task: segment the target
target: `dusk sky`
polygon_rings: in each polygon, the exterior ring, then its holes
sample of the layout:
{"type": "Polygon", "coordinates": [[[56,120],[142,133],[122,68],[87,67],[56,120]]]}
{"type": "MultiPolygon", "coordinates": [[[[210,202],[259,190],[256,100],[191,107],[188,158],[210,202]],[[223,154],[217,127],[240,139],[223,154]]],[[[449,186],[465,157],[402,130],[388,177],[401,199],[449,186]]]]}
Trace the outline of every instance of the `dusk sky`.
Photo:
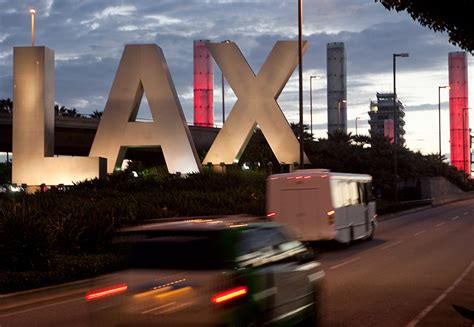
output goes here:
{"type": "MultiPolygon", "coordinates": [[[[12,58],[13,46],[30,46],[30,25],[29,6],[36,6],[36,45],[46,45],[55,51],[56,65],[56,102],[86,114],[96,110],[103,111],[125,43],[157,43],[163,50],[184,111],[188,122],[193,122],[193,40],[206,39],[217,42],[228,39],[235,41],[256,73],[276,41],[297,38],[297,1],[253,0],[201,0],[121,1],[99,0],[74,1],[68,0],[22,1],[0,0],[0,98],[12,97],[12,58]]],[[[410,58],[399,58],[397,62],[397,92],[406,107],[406,138],[408,147],[413,150],[421,150],[424,154],[438,151],[438,86],[448,84],[448,52],[461,50],[449,43],[447,34],[434,32],[414,22],[406,12],[399,13],[387,11],[382,5],[371,0],[305,0],[304,5],[303,37],[311,43],[304,58],[305,122],[309,122],[309,76],[316,74],[323,78],[315,81],[313,111],[314,130],[317,137],[326,136],[327,127],[326,98],[326,43],[331,42],[345,42],[347,51],[348,113],[348,131],[355,133],[355,118],[359,117],[359,133],[367,133],[369,104],[377,91],[392,91],[392,53],[409,52],[410,58]]],[[[298,82],[296,69],[278,101],[288,120],[295,123],[298,119],[298,82]]],[[[442,90],[443,153],[449,153],[448,90],[442,90]]],[[[215,64],[215,124],[221,125],[220,71],[215,64]]],[[[231,89],[226,87],[226,110],[230,111],[235,98],[231,89]]],[[[474,69],[473,58],[469,54],[470,84],[470,98],[474,95],[472,90],[474,69]]],[[[150,117],[146,110],[140,113],[143,118],[150,117]]]]}

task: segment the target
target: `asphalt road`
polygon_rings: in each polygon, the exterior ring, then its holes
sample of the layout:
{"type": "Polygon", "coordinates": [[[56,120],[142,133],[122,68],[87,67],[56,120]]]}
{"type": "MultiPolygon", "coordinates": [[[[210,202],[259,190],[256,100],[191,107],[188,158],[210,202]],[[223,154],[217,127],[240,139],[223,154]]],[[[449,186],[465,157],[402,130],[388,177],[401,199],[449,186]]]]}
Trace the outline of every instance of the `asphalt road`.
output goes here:
{"type": "Polygon", "coordinates": [[[374,240],[359,242],[346,249],[330,249],[320,255],[327,276],[325,293],[323,300],[325,307],[324,326],[471,326],[470,322],[456,313],[451,304],[456,304],[474,310],[474,199],[425,210],[381,222],[378,226],[374,240]]]}
{"type": "MultiPolygon", "coordinates": [[[[470,322],[462,317],[453,310],[452,303],[474,310],[474,199],[408,214],[381,222],[378,226],[374,240],[358,242],[347,248],[330,246],[325,245],[320,257],[327,275],[323,298],[324,326],[471,326],[470,322]]],[[[87,309],[83,298],[88,286],[84,286],[30,293],[10,299],[0,297],[0,327],[27,326],[87,326],[87,309]]]]}

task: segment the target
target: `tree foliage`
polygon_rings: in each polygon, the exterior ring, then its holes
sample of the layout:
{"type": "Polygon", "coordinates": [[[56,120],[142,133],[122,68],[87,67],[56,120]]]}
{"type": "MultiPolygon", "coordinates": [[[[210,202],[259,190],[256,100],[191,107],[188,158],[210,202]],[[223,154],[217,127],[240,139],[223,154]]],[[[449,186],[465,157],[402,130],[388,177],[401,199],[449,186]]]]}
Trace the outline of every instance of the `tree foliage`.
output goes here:
{"type": "Polygon", "coordinates": [[[374,0],[380,2],[384,7],[390,10],[403,11],[407,11],[414,20],[418,21],[421,25],[426,26],[435,31],[447,32],[449,36],[450,42],[472,53],[474,50],[474,25],[472,22],[472,8],[473,0],[436,1],[428,0],[374,0]]]}
{"type": "Polygon", "coordinates": [[[13,109],[13,103],[11,99],[9,98],[5,99],[0,99],[0,112],[8,113],[11,114],[13,109]]]}
{"type": "MultiPolygon", "coordinates": [[[[319,139],[314,142],[307,142],[304,147],[314,167],[331,169],[332,171],[352,173],[363,173],[372,175],[374,187],[382,198],[389,199],[393,196],[393,186],[395,182],[394,167],[394,152],[395,146],[382,136],[374,137],[341,133],[334,133],[326,139],[319,139]]],[[[465,173],[446,163],[439,160],[438,155],[424,155],[419,152],[415,152],[403,146],[397,146],[398,181],[417,181],[421,177],[429,177],[442,176],[465,191],[472,190],[474,185],[467,177],[465,173]]]]}
{"type": "Polygon", "coordinates": [[[79,113],[78,113],[76,108],[73,108],[71,109],[64,106],[59,107],[58,103],[57,105],[56,103],[54,107],[55,111],[55,115],[57,116],[70,117],[83,117],[83,115],[79,113]]]}

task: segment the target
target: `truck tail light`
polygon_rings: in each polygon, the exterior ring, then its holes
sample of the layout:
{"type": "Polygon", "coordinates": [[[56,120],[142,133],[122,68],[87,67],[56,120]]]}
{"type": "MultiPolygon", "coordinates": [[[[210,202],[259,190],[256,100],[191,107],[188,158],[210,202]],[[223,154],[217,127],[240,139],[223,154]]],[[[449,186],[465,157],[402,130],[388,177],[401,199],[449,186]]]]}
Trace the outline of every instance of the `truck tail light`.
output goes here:
{"type": "Polygon", "coordinates": [[[272,218],[276,216],[276,212],[270,212],[266,214],[267,218],[272,218]]]}
{"type": "Polygon", "coordinates": [[[90,291],[86,293],[85,299],[89,301],[105,297],[114,295],[125,292],[128,288],[129,287],[125,284],[119,284],[100,289],[90,291]]]}
{"type": "Polygon", "coordinates": [[[218,304],[228,302],[237,298],[240,298],[244,296],[248,293],[248,288],[245,286],[239,286],[216,294],[212,296],[211,300],[214,304],[218,304]]]}
{"type": "Polygon", "coordinates": [[[334,224],[335,214],[336,213],[335,210],[331,210],[327,212],[328,224],[330,225],[334,224]]]}

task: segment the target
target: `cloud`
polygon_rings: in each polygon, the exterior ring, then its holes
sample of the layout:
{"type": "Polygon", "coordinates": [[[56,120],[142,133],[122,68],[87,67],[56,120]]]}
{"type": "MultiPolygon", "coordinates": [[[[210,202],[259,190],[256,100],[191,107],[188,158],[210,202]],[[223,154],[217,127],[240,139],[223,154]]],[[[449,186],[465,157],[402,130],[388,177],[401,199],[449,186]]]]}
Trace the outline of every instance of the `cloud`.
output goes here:
{"type": "Polygon", "coordinates": [[[136,7],[132,5],[123,5],[119,6],[115,6],[107,7],[100,12],[93,15],[97,19],[101,19],[113,16],[128,16],[132,15],[132,13],[136,11],[136,7]]]}
{"type": "MultiPolygon", "coordinates": [[[[434,104],[426,103],[424,104],[417,105],[411,106],[406,106],[405,111],[413,112],[416,111],[423,111],[421,112],[428,111],[438,111],[438,104],[434,104]]],[[[449,102],[441,102],[441,109],[442,111],[446,111],[449,110],[449,102]]]]}
{"type": "MultiPolygon", "coordinates": [[[[132,43],[157,43],[163,50],[188,122],[193,120],[193,40],[206,38],[216,42],[228,39],[235,41],[254,70],[258,71],[277,40],[297,38],[297,7],[295,2],[267,0],[256,1],[210,0],[164,0],[153,2],[142,0],[116,2],[108,0],[59,1],[37,0],[36,42],[54,49],[56,54],[56,101],[70,107],[75,106],[85,113],[103,109],[125,44],[132,43]]],[[[321,126],[326,125],[326,43],[338,41],[345,42],[347,51],[348,115],[351,125],[357,116],[366,121],[370,101],[377,91],[388,91],[392,90],[392,54],[396,52],[410,52],[410,57],[397,60],[397,91],[407,107],[407,112],[420,113],[437,109],[437,86],[447,83],[447,52],[459,49],[449,44],[446,34],[436,33],[413,22],[406,14],[386,11],[380,4],[365,0],[320,0],[304,2],[303,30],[311,45],[304,58],[304,101],[306,120],[309,103],[309,76],[313,74],[322,75],[321,80],[315,81],[313,103],[314,117],[321,126]]],[[[14,46],[29,45],[30,39],[28,3],[0,0],[0,98],[12,96],[12,50],[14,46]]],[[[278,101],[290,121],[298,121],[298,79],[295,71],[278,101]]],[[[215,120],[220,121],[220,70],[215,66],[215,120]]],[[[226,86],[226,111],[229,112],[235,99],[232,90],[226,86]]],[[[419,128],[410,122],[415,130],[414,144],[427,129],[419,128]]],[[[435,124],[428,117],[426,124],[435,124]]],[[[447,94],[443,94],[442,99],[445,103],[447,94]]],[[[367,127],[360,121],[362,130],[367,127]]]]}

